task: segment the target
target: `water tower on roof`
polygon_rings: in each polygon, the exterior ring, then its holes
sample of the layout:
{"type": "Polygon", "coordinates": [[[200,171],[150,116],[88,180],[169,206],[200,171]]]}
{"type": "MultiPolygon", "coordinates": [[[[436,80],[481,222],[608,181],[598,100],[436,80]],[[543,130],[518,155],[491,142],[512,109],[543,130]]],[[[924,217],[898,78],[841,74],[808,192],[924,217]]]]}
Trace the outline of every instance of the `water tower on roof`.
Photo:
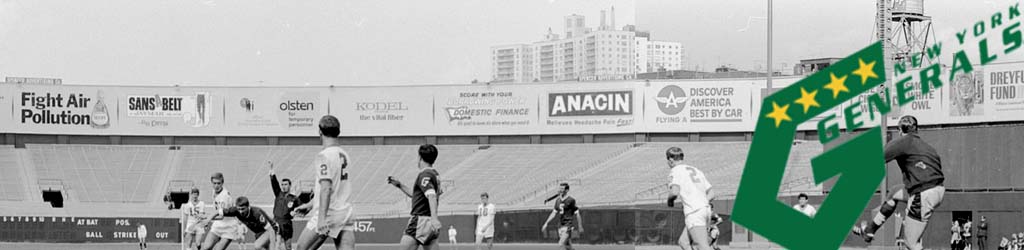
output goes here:
{"type": "MultiPolygon", "coordinates": [[[[935,35],[930,16],[925,15],[924,10],[924,0],[884,0],[892,3],[888,9],[890,13],[888,20],[886,41],[892,50],[892,59],[897,62],[907,62],[912,55],[918,53],[924,53],[927,47],[935,43],[935,35]]],[[[923,57],[922,65],[926,65],[929,63],[927,57],[923,57]]]]}

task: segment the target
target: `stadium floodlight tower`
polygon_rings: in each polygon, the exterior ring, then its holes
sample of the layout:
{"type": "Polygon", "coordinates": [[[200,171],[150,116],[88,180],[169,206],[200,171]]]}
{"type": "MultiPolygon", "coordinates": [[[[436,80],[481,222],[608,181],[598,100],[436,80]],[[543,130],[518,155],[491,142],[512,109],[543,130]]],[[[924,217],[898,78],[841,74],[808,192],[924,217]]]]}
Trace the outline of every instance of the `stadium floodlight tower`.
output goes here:
{"type": "MultiPolygon", "coordinates": [[[[928,46],[935,41],[935,33],[932,27],[931,17],[924,14],[924,0],[887,0],[893,3],[890,9],[891,13],[889,20],[891,29],[886,33],[889,33],[885,42],[889,44],[892,49],[892,60],[897,63],[904,62],[908,67],[912,66],[908,63],[911,56],[919,53],[923,54],[928,46]]],[[[921,56],[922,61],[920,65],[929,65],[932,63],[929,58],[925,56],[921,56]]]]}

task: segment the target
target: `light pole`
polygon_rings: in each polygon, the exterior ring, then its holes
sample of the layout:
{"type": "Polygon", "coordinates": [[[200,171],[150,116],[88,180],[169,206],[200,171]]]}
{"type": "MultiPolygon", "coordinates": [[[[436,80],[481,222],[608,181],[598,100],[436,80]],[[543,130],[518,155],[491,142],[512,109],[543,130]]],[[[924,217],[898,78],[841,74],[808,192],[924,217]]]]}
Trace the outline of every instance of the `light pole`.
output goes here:
{"type": "Polygon", "coordinates": [[[773,20],[772,11],[772,0],[768,0],[767,29],[767,86],[769,94],[773,93],[772,74],[773,76],[772,53],[772,18],[773,20]]]}

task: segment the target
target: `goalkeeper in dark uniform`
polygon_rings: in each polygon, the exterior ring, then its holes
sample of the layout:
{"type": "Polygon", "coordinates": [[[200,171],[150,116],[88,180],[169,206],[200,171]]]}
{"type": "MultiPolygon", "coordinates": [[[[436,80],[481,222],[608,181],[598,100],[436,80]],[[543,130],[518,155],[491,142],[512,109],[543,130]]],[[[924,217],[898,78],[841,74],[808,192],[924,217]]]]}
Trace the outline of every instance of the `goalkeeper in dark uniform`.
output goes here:
{"type": "Polygon", "coordinates": [[[874,216],[870,222],[863,222],[853,230],[854,234],[861,235],[868,243],[873,239],[874,234],[895,211],[897,202],[907,202],[908,205],[903,227],[907,248],[914,250],[923,249],[921,237],[935,208],[939,206],[943,198],[945,190],[943,184],[944,178],[940,156],[935,149],[922,140],[918,134],[918,122],[916,118],[908,115],[901,118],[899,122],[899,129],[902,135],[886,144],[884,152],[885,162],[896,161],[903,175],[903,186],[897,186],[892,194],[876,211],[874,216]]]}

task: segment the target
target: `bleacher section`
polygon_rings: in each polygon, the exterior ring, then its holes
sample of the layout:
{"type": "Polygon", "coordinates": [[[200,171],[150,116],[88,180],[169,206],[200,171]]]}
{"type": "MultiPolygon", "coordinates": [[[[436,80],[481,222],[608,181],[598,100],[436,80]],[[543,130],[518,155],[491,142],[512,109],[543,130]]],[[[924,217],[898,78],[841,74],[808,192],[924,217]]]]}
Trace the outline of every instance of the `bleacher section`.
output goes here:
{"type": "MultiPolygon", "coordinates": [[[[663,152],[670,146],[682,147],[686,153],[686,162],[703,170],[719,194],[728,196],[736,192],[750,142],[688,142],[684,143],[618,143],[507,145],[439,145],[440,155],[435,165],[441,174],[443,193],[441,203],[445,214],[472,212],[481,192],[491,193],[491,201],[507,209],[543,207],[543,199],[554,193],[558,183],[564,181],[573,183],[572,194],[585,205],[625,204],[657,198],[665,195],[668,170],[663,152]]],[[[60,214],[98,206],[118,206],[153,209],[152,215],[168,213],[160,198],[164,193],[186,191],[193,186],[201,189],[201,200],[212,200],[210,174],[221,171],[226,177],[225,188],[235,196],[247,196],[257,205],[266,206],[272,204],[273,197],[265,161],[274,161],[277,177],[293,179],[293,193],[312,190],[315,168],[311,164],[321,146],[134,146],[29,144],[26,149],[31,163],[19,164],[18,149],[0,148],[0,168],[7,173],[18,173],[21,168],[12,166],[33,166],[38,180],[25,180],[35,185],[46,180],[59,180],[70,201],[87,204],[70,205],[61,212],[29,209],[46,214],[60,214]]],[[[385,146],[343,146],[352,159],[347,170],[351,177],[357,211],[362,216],[393,216],[408,213],[409,200],[402,193],[386,184],[385,179],[390,176],[411,185],[417,173],[417,145],[385,146]]],[[[805,142],[794,146],[783,184],[783,190],[815,190],[809,160],[823,149],[817,142],[805,142]]],[[[25,198],[24,185],[17,175],[3,175],[1,200],[16,201],[25,198]]]]}
{"type": "Polygon", "coordinates": [[[521,202],[522,198],[546,186],[585,170],[626,151],[631,144],[607,143],[609,144],[572,144],[550,145],[495,145],[486,150],[482,150],[472,159],[464,163],[464,168],[449,175],[459,186],[468,188],[460,188],[446,194],[445,201],[451,204],[474,204],[479,202],[481,192],[489,192],[491,202],[505,204],[521,202]]]}
{"type": "Polygon", "coordinates": [[[170,160],[170,154],[167,146],[121,146],[28,144],[27,147],[39,180],[59,180],[66,185],[64,188],[69,200],[83,202],[127,203],[138,202],[152,202],[150,198],[154,191],[154,186],[170,160]]]}
{"type": "Polygon", "coordinates": [[[0,200],[5,201],[21,201],[26,199],[25,194],[23,178],[20,158],[13,146],[0,146],[0,174],[0,188],[0,200]]]}

